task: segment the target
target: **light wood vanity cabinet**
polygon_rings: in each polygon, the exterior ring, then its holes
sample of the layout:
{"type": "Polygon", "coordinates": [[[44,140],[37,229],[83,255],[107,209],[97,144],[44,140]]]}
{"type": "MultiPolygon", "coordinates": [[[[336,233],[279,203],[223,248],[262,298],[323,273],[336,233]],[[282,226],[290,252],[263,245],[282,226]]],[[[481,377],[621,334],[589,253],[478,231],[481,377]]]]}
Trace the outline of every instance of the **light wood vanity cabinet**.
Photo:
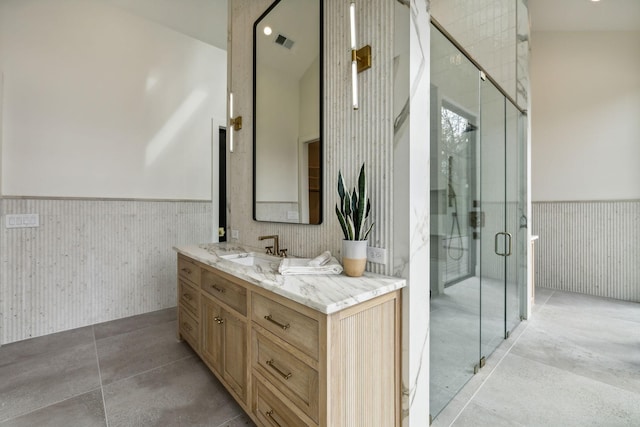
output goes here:
{"type": "Polygon", "coordinates": [[[201,355],[215,373],[222,377],[227,384],[244,403],[246,400],[247,374],[246,370],[247,362],[247,323],[246,319],[225,309],[212,298],[202,295],[202,324],[201,355]]]}
{"type": "Polygon", "coordinates": [[[394,291],[337,312],[327,315],[211,267],[179,255],[178,266],[192,271],[179,273],[179,318],[178,335],[189,343],[232,394],[243,408],[259,426],[283,427],[288,426],[400,426],[400,291],[394,291]],[[196,297],[181,299],[182,294],[190,295],[194,289],[201,293],[196,297]],[[199,277],[198,289],[185,277],[199,277]],[[183,322],[196,325],[189,331],[181,326],[183,322]],[[191,307],[197,299],[201,305],[198,311],[191,307]],[[196,329],[201,334],[196,342],[192,336],[196,329]],[[195,265],[201,270],[196,273],[191,269],[195,265]]]}

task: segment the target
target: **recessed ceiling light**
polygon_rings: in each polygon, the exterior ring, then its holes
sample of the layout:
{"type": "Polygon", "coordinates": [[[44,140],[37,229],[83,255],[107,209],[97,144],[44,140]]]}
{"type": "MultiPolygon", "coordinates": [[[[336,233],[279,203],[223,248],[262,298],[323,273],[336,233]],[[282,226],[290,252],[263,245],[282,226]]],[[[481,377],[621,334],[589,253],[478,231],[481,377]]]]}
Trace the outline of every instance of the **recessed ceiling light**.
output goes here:
{"type": "Polygon", "coordinates": [[[265,26],[263,31],[266,36],[267,34],[267,36],[272,34],[272,30],[271,27],[267,26],[265,26]]]}

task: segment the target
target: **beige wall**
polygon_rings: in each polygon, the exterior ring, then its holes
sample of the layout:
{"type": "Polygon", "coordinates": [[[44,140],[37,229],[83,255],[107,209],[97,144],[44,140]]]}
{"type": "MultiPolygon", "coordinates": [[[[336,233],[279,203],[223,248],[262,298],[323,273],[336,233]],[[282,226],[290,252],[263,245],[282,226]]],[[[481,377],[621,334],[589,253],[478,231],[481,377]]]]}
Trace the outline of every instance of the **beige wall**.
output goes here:
{"type": "Polygon", "coordinates": [[[97,0],[41,0],[34,2],[0,1],[0,72],[4,74],[3,194],[12,196],[101,197],[210,200],[212,191],[211,176],[212,155],[217,160],[217,150],[211,151],[212,133],[226,124],[225,99],[226,52],[220,49],[97,0]]]}
{"type": "Polygon", "coordinates": [[[537,201],[640,199],[640,94],[640,32],[535,32],[532,36],[532,56],[531,83],[534,96],[532,100],[532,200],[537,201]]]}

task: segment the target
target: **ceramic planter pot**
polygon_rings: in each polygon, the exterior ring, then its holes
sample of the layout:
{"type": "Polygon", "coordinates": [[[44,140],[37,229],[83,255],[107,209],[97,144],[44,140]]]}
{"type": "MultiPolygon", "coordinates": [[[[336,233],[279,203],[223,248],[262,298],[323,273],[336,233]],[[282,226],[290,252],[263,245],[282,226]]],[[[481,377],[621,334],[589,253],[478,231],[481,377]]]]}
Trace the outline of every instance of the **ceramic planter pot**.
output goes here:
{"type": "Polygon", "coordinates": [[[342,260],[345,274],[351,277],[361,277],[366,267],[367,255],[367,248],[368,240],[343,240],[342,260]]]}

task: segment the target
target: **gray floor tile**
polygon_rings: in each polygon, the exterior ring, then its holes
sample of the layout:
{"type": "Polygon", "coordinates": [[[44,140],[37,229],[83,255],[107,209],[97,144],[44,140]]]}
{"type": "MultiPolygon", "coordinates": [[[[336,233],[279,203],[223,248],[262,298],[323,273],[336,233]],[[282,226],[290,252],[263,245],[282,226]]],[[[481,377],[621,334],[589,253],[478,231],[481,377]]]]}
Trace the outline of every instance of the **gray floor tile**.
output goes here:
{"type": "Polygon", "coordinates": [[[0,348],[0,421],[4,421],[52,404],[87,392],[100,386],[92,328],[79,329],[6,345],[0,348]]]}
{"type": "Polygon", "coordinates": [[[534,305],[540,306],[545,304],[554,292],[554,290],[549,288],[536,287],[535,294],[535,300],[534,305]]]}
{"type": "Polygon", "coordinates": [[[532,319],[525,335],[518,341],[518,345],[513,348],[512,353],[581,375],[635,392],[640,394],[640,325],[635,322],[596,315],[580,316],[576,317],[574,311],[547,305],[532,319]]]}
{"type": "Polygon", "coordinates": [[[217,427],[256,427],[255,423],[250,419],[248,415],[243,414],[231,420],[223,423],[217,427]]]}
{"type": "Polygon", "coordinates": [[[176,334],[176,320],[161,322],[157,324],[96,340],[103,385],[116,381],[127,378],[195,354],[186,343],[177,341],[176,334]]]}
{"type": "Polygon", "coordinates": [[[130,332],[159,324],[176,320],[177,316],[177,311],[175,307],[167,309],[125,318],[94,325],[95,339],[100,339],[130,332]]]}
{"type": "Polygon", "coordinates": [[[524,427],[526,426],[511,419],[505,418],[498,414],[473,403],[469,403],[468,410],[461,413],[460,416],[450,425],[456,427],[477,427],[481,426],[494,427],[524,427]]]}
{"type": "Polygon", "coordinates": [[[32,427],[36,426],[43,427],[70,427],[74,426],[91,427],[95,427],[106,426],[102,396],[102,391],[99,389],[93,391],[32,412],[27,414],[0,424],[3,427],[32,427]]]}
{"type": "Polygon", "coordinates": [[[188,358],[137,376],[110,384],[104,388],[107,419],[110,427],[140,426],[218,426],[242,414],[242,410],[233,400],[220,383],[197,358],[188,358]]]}
{"type": "MultiPolygon", "coordinates": [[[[502,418],[527,426],[637,426],[640,422],[640,395],[560,369],[509,353],[472,401],[489,413],[498,414],[502,418]]],[[[461,415],[470,419],[474,416],[472,407],[467,407],[461,415]]]]}
{"type": "Polygon", "coordinates": [[[0,349],[0,368],[18,362],[34,357],[38,357],[45,353],[57,353],[61,351],[65,351],[74,346],[86,344],[93,344],[94,339],[91,325],[90,326],[25,340],[3,345],[0,349]]]}
{"type": "Polygon", "coordinates": [[[601,316],[640,323],[640,303],[630,302],[598,297],[594,296],[562,291],[555,291],[545,305],[566,309],[578,313],[588,312],[590,316],[601,316]]]}

